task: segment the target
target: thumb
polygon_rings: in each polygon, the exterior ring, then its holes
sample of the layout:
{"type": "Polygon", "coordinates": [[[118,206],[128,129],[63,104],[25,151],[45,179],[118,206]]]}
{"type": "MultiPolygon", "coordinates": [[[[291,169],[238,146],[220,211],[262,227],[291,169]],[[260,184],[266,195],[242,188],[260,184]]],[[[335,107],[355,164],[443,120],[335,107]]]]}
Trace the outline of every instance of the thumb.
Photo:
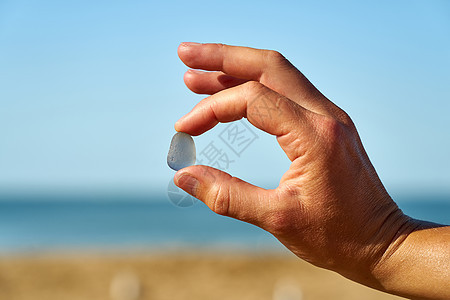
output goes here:
{"type": "Polygon", "coordinates": [[[174,175],[174,183],[183,190],[202,201],[213,211],[218,214],[238,219],[258,226],[263,228],[264,217],[269,210],[270,199],[275,190],[267,190],[253,185],[238,178],[232,176],[227,173],[211,167],[199,165],[183,168],[174,175]]]}

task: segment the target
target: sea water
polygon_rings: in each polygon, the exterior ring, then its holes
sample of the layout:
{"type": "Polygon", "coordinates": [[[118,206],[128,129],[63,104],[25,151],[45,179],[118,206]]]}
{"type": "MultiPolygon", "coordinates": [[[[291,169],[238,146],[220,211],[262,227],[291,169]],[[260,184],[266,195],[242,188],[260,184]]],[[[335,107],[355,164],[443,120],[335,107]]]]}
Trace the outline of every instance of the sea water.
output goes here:
{"type": "MultiPolygon", "coordinates": [[[[0,253],[8,253],[63,250],[73,251],[80,250],[90,250],[177,249],[202,247],[243,249],[253,251],[284,249],[278,241],[269,234],[252,225],[215,214],[199,201],[191,207],[183,208],[172,205],[165,195],[95,196],[91,197],[77,196],[35,196],[17,197],[0,195],[0,253]]],[[[433,198],[427,197],[422,200],[405,198],[397,201],[405,213],[416,218],[446,224],[450,224],[450,197],[443,196],[433,198]]]]}

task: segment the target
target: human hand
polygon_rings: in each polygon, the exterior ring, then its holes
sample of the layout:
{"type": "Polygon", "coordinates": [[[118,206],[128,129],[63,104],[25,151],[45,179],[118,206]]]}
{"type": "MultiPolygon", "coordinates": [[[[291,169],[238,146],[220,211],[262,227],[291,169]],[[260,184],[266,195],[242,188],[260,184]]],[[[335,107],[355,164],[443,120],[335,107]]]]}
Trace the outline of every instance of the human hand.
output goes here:
{"type": "Polygon", "coordinates": [[[199,135],[214,127],[219,122],[231,122],[245,117],[254,126],[274,136],[292,163],[275,190],[267,190],[250,184],[221,171],[207,166],[190,166],[177,172],[174,179],[176,185],[205,203],[216,213],[254,224],[270,232],[297,256],[317,266],[333,270],[353,280],[381,290],[387,290],[383,285],[389,259],[398,249],[409,234],[418,228],[418,223],[405,216],[392,200],[384,188],[362,145],[356,129],[348,115],[324,96],[291,64],[279,52],[215,44],[182,43],[178,49],[179,58],[190,68],[211,71],[207,72],[189,70],[185,75],[184,80],[189,89],[197,93],[211,95],[201,101],[186,115],[175,124],[175,129],[193,135],[199,135]]]}

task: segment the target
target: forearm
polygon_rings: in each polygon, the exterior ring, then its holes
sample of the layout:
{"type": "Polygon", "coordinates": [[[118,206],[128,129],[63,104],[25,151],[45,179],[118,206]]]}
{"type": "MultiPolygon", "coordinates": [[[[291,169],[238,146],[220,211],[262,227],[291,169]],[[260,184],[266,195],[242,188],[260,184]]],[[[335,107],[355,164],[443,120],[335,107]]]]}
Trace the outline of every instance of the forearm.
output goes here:
{"type": "Polygon", "coordinates": [[[412,220],[409,227],[399,233],[373,271],[373,274],[386,292],[414,299],[450,299],[450,226],[439,225],[416,220],[412,220]]]}

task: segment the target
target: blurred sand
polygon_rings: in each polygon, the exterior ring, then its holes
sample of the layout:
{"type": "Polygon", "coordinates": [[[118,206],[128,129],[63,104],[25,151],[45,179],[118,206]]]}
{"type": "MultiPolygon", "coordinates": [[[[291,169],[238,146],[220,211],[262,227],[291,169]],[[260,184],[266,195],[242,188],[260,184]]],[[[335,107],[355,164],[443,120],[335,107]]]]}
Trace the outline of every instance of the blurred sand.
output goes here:
{"type": "Polygon", "coordinates": [[[367,288],[352,282],[334,273],[314,267],[296,258],[292,255],[278,254],[219,254],[207,253],[187,254],[171,253],[155,254],[67,254],[30,256],[0,256],[0,299],[17,300],[73,300],[88,299],[107,300],[142,300],[146,299],[161,300],[245,299],[271,300],[354,299],[402,299],[367,288]]]}

